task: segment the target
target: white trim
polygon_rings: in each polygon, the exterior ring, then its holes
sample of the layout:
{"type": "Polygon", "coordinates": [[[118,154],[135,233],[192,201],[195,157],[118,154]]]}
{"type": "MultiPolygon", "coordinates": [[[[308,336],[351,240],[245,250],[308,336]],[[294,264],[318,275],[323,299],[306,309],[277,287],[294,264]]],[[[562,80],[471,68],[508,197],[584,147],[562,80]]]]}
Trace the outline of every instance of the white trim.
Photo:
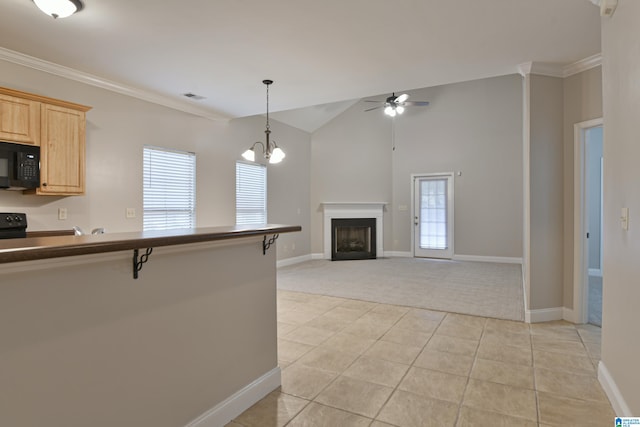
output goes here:
{"type": "Polygon", "coordinates": [[[452,258],[453,260],[458,261],[486,262],[493,263],[501,263],[518,264],[522,264],[523,260],[521,257],[509,257],[487,256],[465,255],[454,254],[452,258]]]}
{"type": "Polygon", "coordinates": [[[522,271],[522,277],[523,299],[523,311],[525,314],[525,322],[527,323],[531,323],[530,314],[529,312],[528,314],[528,296],[526,290],[526,285],[525,281],[526,277],[524,264],[524,260],[523,259],[523,264],[521,269],[522,271]]]}
{"type": "Polygon", "coordinates": [[[131,86],[129,86],[97,76],[27,55],[4,48],[0,47],[0,60],[6,61],[61,77],[104,89],[121,94],[195,115],[201,117],[213,120],[229,120],[229,118],[207,109],[194,105],[189,102],[177,100],[163,95],[131,86]]]}
{"type": "Polygon", "coordinates": [[[588,70],[602,65],[602,55],[603,54],[599,53],[586,58],[585,58],[567,66],[563,67],[563,77],[568,77],[588,70]]]}
{"type": "Polygon", "coordinates": [[[276,264],[277,268],[293,265],[312,260],[312,254],[309,254],[305,255],[278,260],[276,264]]]}
{"type": "Polygon", "coordinates": [[[599,269],[589,268],[588,271],[588,275],[590,276],[599,277],[603,277],[603,274],[602,269],[598,268],[599,269]]]}
{"type": "Polygon", "coordinates": [[[587,246],[585,242],[588,225],[587,216],[585,186],[586,178],[585,174],[586,150],[585,131],[590,128],[603,125],[603,118],[599,118],[574,124],[574,189],[573,216],[574,220],[573,241],[573,309],[576,323],[586,323],[588,314],[587,282],[587,269],[588,261],[587,246]]]}
{"type": "Polygon", "coordinates": [[[387,203],[383,202],[355,202],[351,203],[331,202],[322,202],[324,223],[323,236],[323,259],[331,259],[332,248],[331,247],[331,220],[343,218],[375,218],[376,222],[376,256],[380,257],[384,255],[383,239],[384,235],[383,224],[383,213],[387,203]]]}
{"type": "Polygon", "coordinates": [[[616,383],[602,360],[600,361],[598,367],[598,379],[610,402],[616,416],[631,417],[634,415],[625,400],[616,383]]]}
{"type": "Polygon", "coordinates": [[[385,257],[394,257],[409,258],[413,257],[413,255],[411,251],[385,251],[384,254],[385,257]]]}
{"type": "Polygon", "coordinates": [[[280,367],[276,367],[229,397],[192,421],[188,423],[185,427],[217,427],[224,426],[272,391],[281,386],[281,372],[280,367]]]}
{"type": "Polygon", "coordinates": [[[572,323],[577,323],[574,316],[575,316],[573,309],[567,308],[568,307],[563,307],[563,320],[565,320],[572,323]]]}
{"type": "Polygon", "coordinates": [[[531,74],[560,78],[566,78],[602,65],[602,54],[599,53],[564,66],[552,63],[536,62],[528,62],[519,64],[516,68],[518,73],[524,76],[531,74]]]}
{"type": "Polygon", "coordinates": [[[564,307],[557,307],[555,308],[542,309],[532,310],[525,310],[525,321],[528,323],[536,323],[545,322],[563,319],[563,315],[564,307]]]}
{"type": "MultiPolygon", "coordinates": [[[[522,265],[523,279],[523,290],[525,309],[525,315],[527,323],[530,323],[529,311],[529,305],[531,288],[531,257],[530,253],[531,237],[531,202],[530,187],[531,183],[530,160],[530,112],[531,84],[530,73],[523,74],[522,84],[523,94],[523,139],[522,143],[523,147],[523,229],[523,261],[522,265]]],[[[521,68],[522,72],[527,71],[521,68]]]]}

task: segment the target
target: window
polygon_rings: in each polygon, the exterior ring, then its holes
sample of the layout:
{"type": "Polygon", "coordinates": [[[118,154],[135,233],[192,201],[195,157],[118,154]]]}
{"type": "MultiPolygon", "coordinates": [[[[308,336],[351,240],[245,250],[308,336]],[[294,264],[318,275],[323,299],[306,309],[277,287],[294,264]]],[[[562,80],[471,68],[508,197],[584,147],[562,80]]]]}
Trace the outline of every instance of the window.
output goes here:
{"type": "Polygon", "coordinates": [[[266,167],[263,165],[238,162],[236,164],[236,225],[263,224],[267,222],[266,193],[266,167]]]}
{"type": "Polygon", "coordinates": [[[193,228],[195,224],[195,153],[173,150],[157,147],[145,146],[143,152],[143,230],[161,230],[183,228],[193,228]]]}

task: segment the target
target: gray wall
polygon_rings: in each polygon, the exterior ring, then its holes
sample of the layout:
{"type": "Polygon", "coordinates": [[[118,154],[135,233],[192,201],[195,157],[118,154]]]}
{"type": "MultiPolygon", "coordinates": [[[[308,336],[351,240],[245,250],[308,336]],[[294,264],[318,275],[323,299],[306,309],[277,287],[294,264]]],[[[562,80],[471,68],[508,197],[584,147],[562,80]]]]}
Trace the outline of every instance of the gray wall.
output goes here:
{"type": "MultiPolygon", "coordinates": [[[[255,141],[264,140],[264,118],[254,117],[227,122],[209,120],[7,62],[0,61],[0,85],[20,90],[88,105],[94,108],[87,113],[87,190],[85,196],[59,197],[22,195],[14,192],[0,191],[0,211],[27,212],[29,221],[29,230],[71,229],[75,224],[86,230],[104,226],[108,232],[133,231],[142,229],[142,146],[148,144],[197,152],[197,225],[200,227],[235,224],[235,161],[241,159],[240,154],[255,141]],[[62,221],[57,220],[57,210],[60,206],[68,209],[68,220],[62,221]],[[125,219],[126,207],[136,208],[137,219],[125,219]]],[[[303,225],[303,231],[285,236],[277,243],[284,246],[278,252],[278,259],[310,252],[308,195],[310,174],[307,168],[310,150],[310,134],[273,120],[271,124],[274,138],[287,152],[287,157],[281,164],[268,166],[268,180],[269,222],[303,225]]]]}
{"type": "MultiPolygon", "coordinates": [[[[312,134],[311,147],[311,251],[317,254],[323,252],[323,218],[321,202],[391,202],[392,195],[391,184],[391,123],[382,116],[380,111],[364,112],[364,108],[370,108],[370,104],[357,103],[312,134]]],[[[390,247],[391,233],[391,217],[385,211],[384,220],[384,244],[385,250],[390,247]]]]}
{"type": "Polygon", "coordinates": [[[322,253],[322,213],[319,207],[322,202],[388,202],[385,218],[385,251],[410,252],[412,227],[411,214],[411,174],[461,171],[462,175],[455,178],[455,253],[460,255],[522,257],[522,124],[522,95],[519,75],[506,76],[410,91],[411,100],[430,100],[431,106],[411,108],[393,120],[379,110],[364,112],[372,104],[358,103],[313,134],[311,164],[312,253],[322,253]],[[405,205],[409,210],[398,210],[405,205]]]}
{"type": "Polygon", "coordinates": [[[564,248],[563,252],[564,262],[564,292],[563,297],[564,307],[573,308],[573,274],[574,208],[574,124],[593,119],[602,117],[602,67],[599,66],[564,79],[564,148],[563,152],[564,182],[564,202],[563,206],[564,212],[564,248]]]}
{"type": "Polygon", "coordinates": [[[618,415],[637,416],[640,412],[640,405],[638,357],[640,350],[637,313],[640,302],[640,214],[640,199],[639,195],[640,171],[638,160],[640,156],[640,145],[638,141],[638,118],[640,114],[638,79],[640,72],[640,29],[637,18],[640,14],[640,3],[632,0],[621,0],[612,18],[602,20],[604,124],[604,255],[602,360],[628,407],[626,413],[617,410],[618,415]],[[630,209],[629,231],[622,230],[619,221],[622,206],[630,209]]]}
{"type": "Polygon", "coordinates": [[[559,78],[531,75],[530,118],[530,243],[530,291],[529,308],[533,310],[558,307],[563,307],[563,85],[563,81],[559,78]]]}

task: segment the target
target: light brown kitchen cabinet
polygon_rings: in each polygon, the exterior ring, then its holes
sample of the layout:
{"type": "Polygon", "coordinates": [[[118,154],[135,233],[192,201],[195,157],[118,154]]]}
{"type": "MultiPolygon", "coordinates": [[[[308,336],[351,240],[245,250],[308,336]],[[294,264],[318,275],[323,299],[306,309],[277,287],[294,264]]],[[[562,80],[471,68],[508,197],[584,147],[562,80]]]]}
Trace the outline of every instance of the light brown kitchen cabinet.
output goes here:
{"type": "Polygon", "coordinates": [[[3,94],[0,93],[0,140],[32,145],[40,145],[40,102],[3,94]]]}
{"type": "Polygon", "coordinates": [[[41,184],[36,194],[61,195],[84,194],[85,190],[85,112],[53,105],[43,104],[41,108],[41,161],[40,178],[41,184]]]}
{"type": "MultiPolygon", "coordinates": [[[[36,195],[80,195],[85,193],[85,139],[86,113],[91,107],[42,96],[0,87],[0,140],[24,144],[40,145],[40,187],[35,190],[36,195]]],[[[26,192],[33,193],[34,189],[26,192]]]]}

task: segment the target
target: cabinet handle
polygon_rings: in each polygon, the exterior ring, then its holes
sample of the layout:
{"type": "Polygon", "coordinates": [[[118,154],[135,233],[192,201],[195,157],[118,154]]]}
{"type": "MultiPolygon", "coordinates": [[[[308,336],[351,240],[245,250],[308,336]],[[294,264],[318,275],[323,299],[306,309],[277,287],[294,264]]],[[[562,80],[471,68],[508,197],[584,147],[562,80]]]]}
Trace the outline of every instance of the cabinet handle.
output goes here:
{"type": "Polygon", "coordinates": [[[42,186],[46,187],[47,185],[47,183],[43,183],[42,186]]]}

